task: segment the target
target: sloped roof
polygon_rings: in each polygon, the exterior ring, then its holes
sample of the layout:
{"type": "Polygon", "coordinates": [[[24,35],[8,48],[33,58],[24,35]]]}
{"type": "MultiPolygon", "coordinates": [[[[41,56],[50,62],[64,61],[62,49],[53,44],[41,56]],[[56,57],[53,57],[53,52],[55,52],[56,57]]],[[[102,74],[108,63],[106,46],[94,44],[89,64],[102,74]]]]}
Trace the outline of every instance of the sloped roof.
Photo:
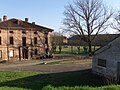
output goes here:
{"type": "Polygon", "coordinates": [[[54,30],[52,29],[38,25],[34,24],[24,21],[13,18],[14,19],[10,19],[6,21],[1,22],[0,24],[0,28],[5,28],[18,29],[28,29],[35,28],[33,29],[38,30],[43,31],[43,30],[51,32],[54,30]]]}
{"type": "Polygon", "coordinates": [[[94,54],[95,55],[103,52],[110,48],[112,43],[114,43],[114,41],[120,38],[119,33],[118,36],[109,42],[105,44],[105,45],[100,48],[97,49],[94,54]]]}

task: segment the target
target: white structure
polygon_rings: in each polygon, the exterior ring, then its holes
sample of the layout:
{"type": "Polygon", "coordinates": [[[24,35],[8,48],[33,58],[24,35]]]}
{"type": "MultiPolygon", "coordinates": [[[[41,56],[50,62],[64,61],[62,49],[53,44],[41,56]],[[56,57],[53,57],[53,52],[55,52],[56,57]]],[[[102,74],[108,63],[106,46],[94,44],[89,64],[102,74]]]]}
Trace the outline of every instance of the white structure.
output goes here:
{"type": "Polygon", "coordinates": [[[118,37],[116,38],[103,47],[97,50],[94,55],[93,58],[92,69],[93,73],[95,73],[99,75],[103,75],[102,76],[114,78],[115,80],[120,81],[120,37],[118,37]]]}

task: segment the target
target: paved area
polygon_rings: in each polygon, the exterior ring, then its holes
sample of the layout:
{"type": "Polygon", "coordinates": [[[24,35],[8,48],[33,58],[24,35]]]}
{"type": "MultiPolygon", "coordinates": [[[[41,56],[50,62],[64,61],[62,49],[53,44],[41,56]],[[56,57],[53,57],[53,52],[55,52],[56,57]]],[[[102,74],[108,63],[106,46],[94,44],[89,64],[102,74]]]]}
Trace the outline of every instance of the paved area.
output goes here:
{"type": "Polygon", "coordinates": [[[74,71],[79,70],[90,69],[91,67],[91,63],[79,64],[51,64],[53,65],[49,64],[42,64],[42,65],[39,63],[46,62],[53,62],[57,60],[51,60],[41,61],[37,60],[39,61],[33,61],[35,62],[31,61],[22,62],[20,63],[21,62],[17,63],[8,64],[10,63],[2,64],[0,64],[0,70],[7,70],[8,72],[8,70],[23,71],[32,71],[45,72],[52,73],[61,72],[74,71]]]}

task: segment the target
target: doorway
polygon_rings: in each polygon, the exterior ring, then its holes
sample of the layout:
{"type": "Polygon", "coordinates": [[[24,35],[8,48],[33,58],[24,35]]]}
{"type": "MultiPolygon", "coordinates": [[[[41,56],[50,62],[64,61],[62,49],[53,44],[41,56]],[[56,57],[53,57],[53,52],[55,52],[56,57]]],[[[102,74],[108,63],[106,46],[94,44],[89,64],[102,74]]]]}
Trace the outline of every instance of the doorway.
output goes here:
{"type": "Polygon", "coordinates": [[[117,65],[117,80],[119,84],[120,82],[120,62],[118,62],[117,65]]]}
{"type": "Polygon", "coordinates": [[[28,59],[28,48],[26,47],[27,48],[23,48],[22,51],[22,55],[23,59],[28,59]]]}

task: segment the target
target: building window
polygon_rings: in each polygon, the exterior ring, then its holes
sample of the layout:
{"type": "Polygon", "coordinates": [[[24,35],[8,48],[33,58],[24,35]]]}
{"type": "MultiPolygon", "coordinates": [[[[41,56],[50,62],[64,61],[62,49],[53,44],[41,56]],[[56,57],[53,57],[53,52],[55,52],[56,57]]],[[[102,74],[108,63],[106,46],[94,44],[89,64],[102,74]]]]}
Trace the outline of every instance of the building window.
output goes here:
{"type": "Polygon", "coordinates": [[[9,57],[12,58],[14,57],[14,50],[10,50],[9,53],[9,57]]]}
{"type": "Polygon", "coordinates": [[[106,60],[104,59],[98,59],[98,66],[106,67],[106,60]]]}
{"type": "Polygon", "coordinates": [[[34,34],[37,34],[37,31],[35,31],[34,34]]]}
{"type": "Polygon", "coordinates": [[[38,51],[36,48],[34,53],[36,54],[34,55],[37,55],[38,51]]]}
{"type": "Polygon", "coordinates": [[[34,37],[34,43],[36,46],[37,42],[37,37],[34,37]]]}
{"type": "Polygon", "coordinates": [[[45,44],[48,44],[48,33],[45,33],[45,44]]]}
{"type": "Polygon", "coordinates": [[[10,45],[13,45],[14,43],[13,37],[10,37],[10,45]]]}
{"type": "Polygon", "coordinates": [[[0,60],[2,57],[2,50],[0,50],[0,60]]]}
{"type": "Polygon", "coordinates": [[[26,46],[26,37],[22,37],[22,46],[26,46]]]}
{"type": "Polygon", "coordinates": [[[46,37],[45,40],[45,44],[48,44],[48,37],[46,37]]]}
{"type": "Polygon", "coordinates": [[[26,34],[26,31],[22,31],[23,34],[26,34]]]}
{"type": "Polygon", "coordinates": [[[1,41],[2,41],[0,36],[0,46],[2,44],[1,41]]]}
{"type": "Polygon", "coordinates": [[[9,33],[13,33],[13,31],[9,31],[9,33]]]}

